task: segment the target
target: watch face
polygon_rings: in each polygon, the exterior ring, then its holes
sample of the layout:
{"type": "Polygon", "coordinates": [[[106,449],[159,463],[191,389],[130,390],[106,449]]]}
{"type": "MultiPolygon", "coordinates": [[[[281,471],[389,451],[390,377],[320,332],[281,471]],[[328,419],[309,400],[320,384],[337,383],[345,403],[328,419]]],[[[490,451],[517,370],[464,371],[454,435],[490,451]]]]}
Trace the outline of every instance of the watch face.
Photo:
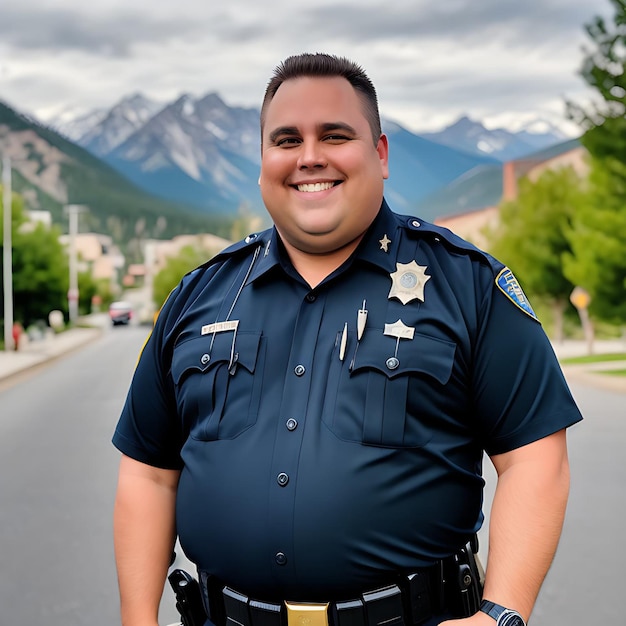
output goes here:
{"type": "Polygon", "coordinates": [[[522,617],[518,614],[514,612],[505,612],[500,618],[497,623],[497,626],[526,626],[526,625],[522,617]]]}

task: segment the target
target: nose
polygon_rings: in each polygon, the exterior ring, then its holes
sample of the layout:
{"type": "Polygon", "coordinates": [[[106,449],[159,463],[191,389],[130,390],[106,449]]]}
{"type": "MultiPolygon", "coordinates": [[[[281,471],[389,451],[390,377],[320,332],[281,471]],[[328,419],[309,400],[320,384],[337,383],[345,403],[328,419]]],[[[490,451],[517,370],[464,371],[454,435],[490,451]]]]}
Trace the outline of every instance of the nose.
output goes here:
{"type": "Polygon", "coordinates": [[[300,147],[300,153],[298,159],[298,168],[301,169],[324,168],[328,164],[324,154],[323,145],[317,141],[303,141],[300,147]]]}

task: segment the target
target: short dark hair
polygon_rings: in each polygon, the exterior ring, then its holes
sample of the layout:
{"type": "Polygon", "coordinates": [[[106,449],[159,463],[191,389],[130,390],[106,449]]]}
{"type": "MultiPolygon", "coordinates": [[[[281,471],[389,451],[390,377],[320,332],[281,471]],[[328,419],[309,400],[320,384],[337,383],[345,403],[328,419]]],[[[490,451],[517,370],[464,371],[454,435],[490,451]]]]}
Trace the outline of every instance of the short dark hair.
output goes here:
{"type": "Polygon", "coordinates": [[[275,95],[282,83],[288,80],[304,77],[343,77],[350,83],[362,100],[364,107],[364,113],[368,120],[371,130],[374,144],[377,144],[382,132],[376,91],[372,82],[360,66],[346,58],[322,53],[305,53],[289,57],[276,67],[266,89],[261,110],[260,123],[263,130],[267,107],[275,95]]]}

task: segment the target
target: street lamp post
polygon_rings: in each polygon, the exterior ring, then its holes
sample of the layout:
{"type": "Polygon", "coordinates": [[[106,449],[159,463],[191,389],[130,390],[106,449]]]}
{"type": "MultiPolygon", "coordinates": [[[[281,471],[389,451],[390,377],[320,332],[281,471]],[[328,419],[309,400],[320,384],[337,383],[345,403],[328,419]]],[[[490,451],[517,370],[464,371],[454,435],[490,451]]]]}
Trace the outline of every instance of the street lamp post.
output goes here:
{"type": "Polygon", "coordinates": [[[13,323],[13,301],[12,266],[12,231],[11,227],[12,217],[11,161],[9,155],[4,155],[2,162],[3,204],[3,284],[4,306],[4,345],[6,351],[12,350],[14,346],[12,331],[13,323]]]}
{"type": "Polygon", "coordinates": [[[66,211],[69,215],[69,280],[68,301],[69,319],[70,323],[75,324],[78,319],[79,290],[78,287],[78,266],[76,242],[76,238],[78,231],[78,219],[79,213],[86,211],[86,207],[80,205],[72,204],[66,206],[66,211]]]}

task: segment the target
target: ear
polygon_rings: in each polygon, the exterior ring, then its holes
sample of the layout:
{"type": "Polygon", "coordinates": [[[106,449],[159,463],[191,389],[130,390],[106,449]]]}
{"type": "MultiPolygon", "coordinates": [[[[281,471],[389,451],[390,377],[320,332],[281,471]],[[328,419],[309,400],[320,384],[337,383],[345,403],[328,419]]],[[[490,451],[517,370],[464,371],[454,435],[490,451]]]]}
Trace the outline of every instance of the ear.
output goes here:
{"type": "Polygon", "coordinates": [[[381,168],[382,176],[383,179],[388,179],[389,177],[388,159],[389,153],[388,139],[385,134],[381,134],[376,147],[376,150],[379,156],[381,168]]]}

